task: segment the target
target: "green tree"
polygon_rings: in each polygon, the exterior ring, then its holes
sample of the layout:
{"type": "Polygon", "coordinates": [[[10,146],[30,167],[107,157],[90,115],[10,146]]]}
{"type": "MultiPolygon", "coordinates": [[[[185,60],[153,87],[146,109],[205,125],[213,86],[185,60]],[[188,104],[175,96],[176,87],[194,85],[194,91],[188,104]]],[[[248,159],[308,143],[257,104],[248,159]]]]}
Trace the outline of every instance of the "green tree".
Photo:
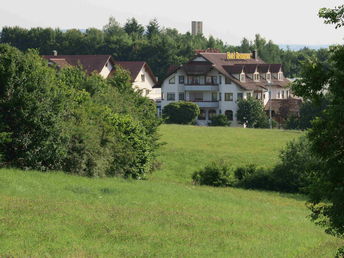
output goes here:
{"type": "Polygon", "coordinates": [[[167,123],[186,124],[191,124],[195,122],[195,120],[200,113],[200,109],[199,109],[198,105],[195,104],[191,102],[172,102],[164,107],[163,112],[162,110],[163,117],[167,123]]]}
{"type": "Polygon", "coordinates": [[[269,126],[268,119],[264,111],[264,109],[263,105],[261,101],[253,98],[247,98],[249,99],[244,99],[239,101],[238,104],[238,108],[237,117],[238,121],[242,124],[246,124],[247,127],[252,128],[266,128],[269,126]]]}
{"type": "Polygon", "coordinates": [[[63,116],[68,109],[67,102],[65,102],[66,94],[56,78],[54,70],[48,67],[46,63],[39,57],[35,51],[30,51],[23,53],[16,49],[5,44],[0,44],[0,133],[7,135],[6,140],[1,142],[1,146],[0,151],[4,160],[8,165],[23,168],[39,169],[43,170],[52,169],[61,169],[63,164],[63,160],[66,154],[66,143],[68,139],[64,133],[63,122],[63,116]]]}
{"type": "MultiPolygon", "coordinates": [[[[324,91],[329,92],[333,97],[326,108],[318,118],[314,121],[308,135],[311,145],[313,153],[323,160],[324,167],[321,171],[317,173],[317,179],[314,183],[311,192],[310,208],[312,212],[312,218],[319,224],[327,227],[327,232],[338,237],[344,237],[344,132],[344,61],[344,45],[339,45],[330,48],[330,59],[326,62],[322,62],[315,58],[310,59],[304,62],[301,79],[297,80],[294,85],[293,89],[296,94],[305,98],[317,102],[323,98],[324,91]]],[[[325,18],[327,23],[336,23],[336,27],[342,24],[342,15],[344,11],[344,6],[332,10],[328,9],[321,9],[319,15],[325,18]],[[339,17],[333,15],[339,15],[339,17]]],[[[344,255],[344,248],[337,255],[344,255]]]]}

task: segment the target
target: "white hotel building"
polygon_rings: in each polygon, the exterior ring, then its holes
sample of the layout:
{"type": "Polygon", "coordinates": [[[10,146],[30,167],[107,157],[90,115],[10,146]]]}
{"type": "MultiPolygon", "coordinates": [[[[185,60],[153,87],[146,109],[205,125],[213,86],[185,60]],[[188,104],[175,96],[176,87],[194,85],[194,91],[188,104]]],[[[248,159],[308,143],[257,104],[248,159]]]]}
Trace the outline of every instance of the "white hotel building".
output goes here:
{"type": "Polygon", "coordinates": [[[225,114],[231,122],[231,126],[239,126],[236,116],[238,108],[237,103],[239,99],[245,99],[251,96],[261,100],[266,106],[269,100],[269,90],[270,88],[271,99],[286,99],[290,97],[290,92],[288,87],[289,81],[284,77],[281,64],[266,64],[258,57],[256,51],[251,54],[227,53],[219,53],[213,50],[207,50],[203,52],[199,51],[190,61],[180,66],[171,68],[168,75],[162,83],[161,88],[161,108],[172,102],[179,101],[190,101],[195,103],[200,107],[201,113],[197,120],[197,124],[202,125],[207,125],[210,121],[211,117],[216,114],[225,114]]]}

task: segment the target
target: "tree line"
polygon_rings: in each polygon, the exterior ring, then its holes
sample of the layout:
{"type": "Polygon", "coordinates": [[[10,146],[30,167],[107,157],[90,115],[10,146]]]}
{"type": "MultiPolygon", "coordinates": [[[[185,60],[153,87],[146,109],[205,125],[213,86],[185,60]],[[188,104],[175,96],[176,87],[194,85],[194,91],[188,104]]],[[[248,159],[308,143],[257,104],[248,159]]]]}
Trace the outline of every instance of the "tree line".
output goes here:
{"type": "Polygon", "coordinates": [[[202,35],[193,35],[188,32],[184,34],[175,29],[161,27],[156,19],[152,20],[145,26],[141,24],[134,18],[128,19],[124,25],[119,24],[112,16],[108,22],[102,29],[90,28],[83,32],[77,29],[72,29],[64,31],[60,29],[44,28],[36,28],[26,29],[18,27],[3,27],[1,32],[0,43],[8,43],[22,51],[32,48],[38,50],[41,55],[51,54],[53,50],[57,50],[61,54],[111,54],[116,60],[123,61],[130,61],[139,60],[146,61],[151,67],[154,72],[160,79],[164,78],[170,65],[179,65],[190,59],[194,54],[196,49],[202,49],[213,48],[218,49],[222,52],[232,51],[243,52],[250,52],[254,50],[258,50],[259,55],[265,62],[272,63],[283,63],[285,75],[292,78],[299,77],[300,71],[301,63],[311,57],[316,57],[324,62],[328,57],[328,50],[324,49],[314,50],[306,48],[296,51],[282,49],[272,41],[268,40],[257,34],[253,40],[243,38],[239,46],[230,45],[225,43],[220,39],[217,39],[212,36],[207,38],[202,35]]]}

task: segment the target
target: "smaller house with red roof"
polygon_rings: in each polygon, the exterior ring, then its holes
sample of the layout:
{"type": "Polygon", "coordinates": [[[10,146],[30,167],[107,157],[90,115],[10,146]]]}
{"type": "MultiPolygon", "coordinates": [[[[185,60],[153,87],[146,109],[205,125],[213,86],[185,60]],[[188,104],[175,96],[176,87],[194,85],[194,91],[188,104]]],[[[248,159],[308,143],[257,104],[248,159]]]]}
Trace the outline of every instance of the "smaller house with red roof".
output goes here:
{"type": "Polygon", "coordinates": [[[157,84],[157,80],[149,66],[146,62],[140,61],[136,61],[118,62],[113,59],[111,55],[58,55],[54,50],[54,55],[44,55],[43,58],[47,59],[50,65],[55,65],[59,69],[61,69],[70,66],[80,66],[84,68],[87,74],[96,73],[100,75],[105,79],[111,77],[115,72],[115,66],[118,65],[125,69],[129,71],[132,79],[132,86],[136,89],[141,91],[142,95],[156,101],[160,101],[161,95],[161,88],[152,88],[157,84]]]}

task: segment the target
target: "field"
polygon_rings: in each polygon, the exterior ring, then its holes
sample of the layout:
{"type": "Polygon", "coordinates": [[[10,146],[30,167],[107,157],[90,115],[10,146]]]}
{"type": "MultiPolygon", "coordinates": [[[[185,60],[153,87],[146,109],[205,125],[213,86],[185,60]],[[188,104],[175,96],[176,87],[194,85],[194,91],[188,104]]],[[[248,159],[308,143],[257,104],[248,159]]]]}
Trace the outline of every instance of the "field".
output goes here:
{"type": "Polygon", "coordinates": [[[190,176],[194,170],[212,160],[227,159],[235,165],[254,162],[264,166],[270,166],[277,161],[278,150],[289,140],[299,136],[299,132],[292,132],[261,130],[247,130],[235,128],[205,128],[186,126],[161,126],[162,141],[167,143],[161,148],[159,159],[163,163],[161,169],[150,176],[148,181],[128,181],[113,178],[101,179],[92,179],[68,175],[61,172],[51,173],[43,173],[31,171],[0,170],[0,256],[31,257],[53,256],[88,257],[128,256],[161,257],[193,257],[197,256],[230,257],[333,257],[338,246],[342,243],[338,240],[325,234],[322,229],[311,223],[307,217],[308,213],[302,196],[226,188],[198,187],[191,184],[190,176]]]}

